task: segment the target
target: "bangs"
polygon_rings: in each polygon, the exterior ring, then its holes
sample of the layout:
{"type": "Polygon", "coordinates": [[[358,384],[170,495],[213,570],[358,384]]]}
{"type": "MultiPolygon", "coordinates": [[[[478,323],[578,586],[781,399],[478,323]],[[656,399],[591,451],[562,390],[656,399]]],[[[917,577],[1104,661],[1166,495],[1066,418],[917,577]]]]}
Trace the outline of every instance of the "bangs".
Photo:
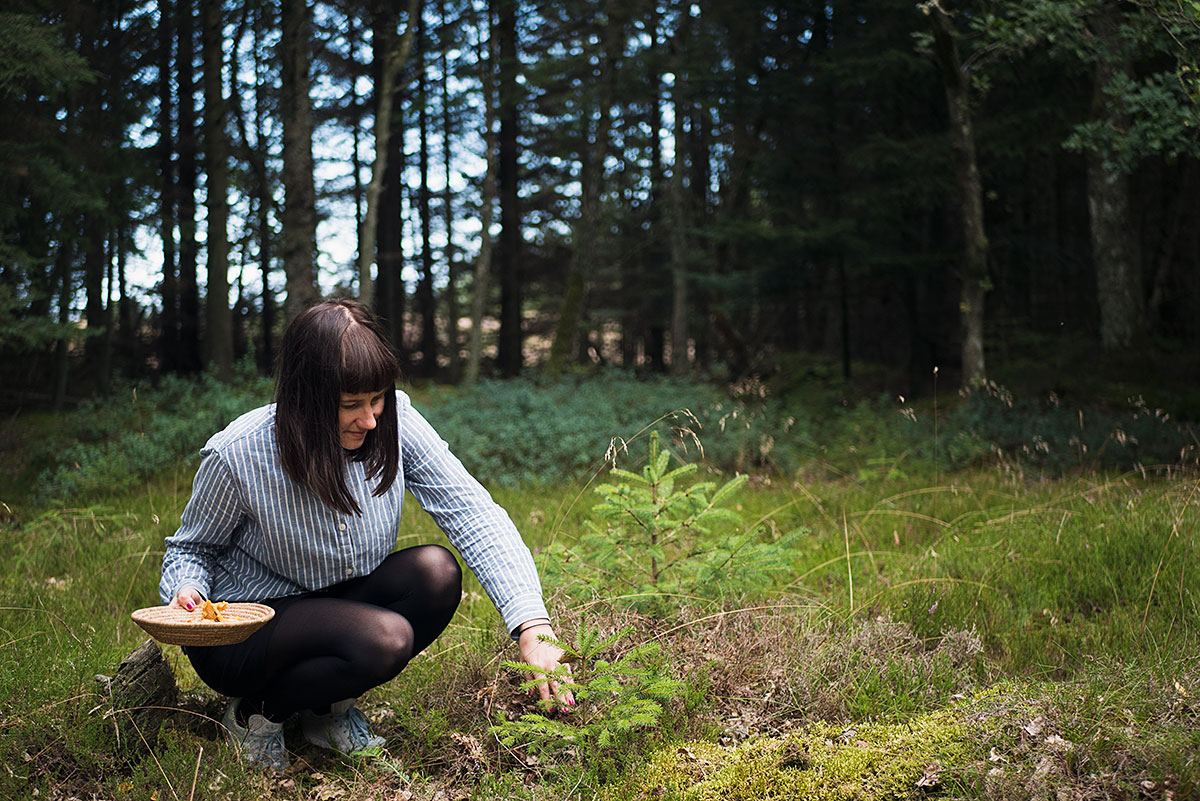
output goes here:
{"type": "Polygon", "coordinates": [[[352,324],[345,329],[341,341],[341,364],[339,374],[339,392],[352,394],[373,392],[393,388],[399,376],[399,365],[395,354],[382,338],[368,325],[352,324]]]}

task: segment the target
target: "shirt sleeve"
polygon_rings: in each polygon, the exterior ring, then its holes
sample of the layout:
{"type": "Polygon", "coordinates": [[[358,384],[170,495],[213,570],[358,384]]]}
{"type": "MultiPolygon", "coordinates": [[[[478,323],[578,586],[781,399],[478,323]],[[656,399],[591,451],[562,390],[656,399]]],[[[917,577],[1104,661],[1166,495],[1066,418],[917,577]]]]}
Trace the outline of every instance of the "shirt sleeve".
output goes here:
{"type": "Polygon", "coordinates": [[[217,451],[206,448],[202,453],[202,460],[195,477],[192,495],[183,512],[180,527],[174,535],[167,537],[160,588],[160,596],[164,604],[169,603],[184,586],[194,587],[206,597],[210,595],[212,570],[220,554],[226,549],[243,518],[245,509],[237,483],[228,465],[217,451]]]}
{"type": "Polygon", "coordinates": [[[407,488],[425,511],[434,519],[480,582],[511,632],[523,621],[548,616],[532,555],[509,516],[451,452],[447,444],[402,393],[398,393],[397,404],[401,441],[401,463],[407,488]]]}

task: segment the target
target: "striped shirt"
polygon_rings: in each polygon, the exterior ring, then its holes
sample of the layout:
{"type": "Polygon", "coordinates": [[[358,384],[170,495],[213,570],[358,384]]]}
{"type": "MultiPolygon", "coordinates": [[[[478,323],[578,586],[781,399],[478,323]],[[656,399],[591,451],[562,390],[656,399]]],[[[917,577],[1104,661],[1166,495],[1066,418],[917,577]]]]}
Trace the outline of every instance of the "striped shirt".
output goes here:
{"type": "Polygon", "coordinates": [[[193,587],[209,598],[233,601],[259,601],[323,588],[373,571],[396,546],[405,488],[433,518],[479,580],[510,631],[531,618],[548,617],[532,557],[510,517],[472,477],[402,391],[395,393],[401,454],[397,479],[382,496],[371,494],[378,481],[366,479],[363,463],[346,460],[346,484],[363,511],[361,515],[337,513],[283,471],[276,442],[274,404],[244,414],[208,441],[177,533],[167,538],[159,593],[166,604],[184,587],[193,587]]]}

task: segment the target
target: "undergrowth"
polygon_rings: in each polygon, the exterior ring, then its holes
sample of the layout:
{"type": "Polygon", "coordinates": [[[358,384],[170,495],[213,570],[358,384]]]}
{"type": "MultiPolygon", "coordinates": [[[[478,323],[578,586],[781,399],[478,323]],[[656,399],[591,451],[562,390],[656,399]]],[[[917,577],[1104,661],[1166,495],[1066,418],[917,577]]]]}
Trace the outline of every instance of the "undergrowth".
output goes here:
{"type": "MultiPolygon", "coordinates": [[[[138,391],[138,399],[61,425],[98,450],[52,481],[74,480],[72,502],[7,504],[0,519],[0,798],[188,799],[750,798],[762,788],[793,798],[898,798],[937,791],[963,798],[1189,798],[1200,793],[1200,580],[1193,568],[1200,531],[1200,480],[1183,466],[1152,470],[1143,446],[1152,436],[1136,432],[1144,470],[1099,472],[1091,465],[1056,479],[1029,455],[983,449],[950,471],[951,415],[978,414],[977,428],[1000,425],[984,413],[1001,395],[963,404],[939,417],[938,456],[904,457],[908,444],[881,415],[918,430],[932,410],[881,401],[836,412],[859,429],[811,424],[827,450],[784,472],[761,470],[743,479],[723,469],[702,428],[705,458],[667,425],[656,437],[641,429],[648,419],[564,443],[572,484],[520,483],[529,474],[476,471],[510,513],[536,554],[558,635],[584,663],[575,678],[593,699],[585,714],[552,712],[538,705],[492,606],[468,572],[461,606],[448,631],[397,678],[360,699],[388,746],[356,761],[332,759],[287,730],[294,768],[282,778],[248,772],[215,728],[225,702],[200,683],[177,647],[164,648],[184,696],[151,752],[117,748],[110,700],[101,681],[142,638],[128,611],[155,604],[163,538],[173,532],[190,489],[191,467],[176,408],[223,417],[260,401],[255,390],[210,407],[213,385],[138,391]],[[133,469],[130,459],[153,467],[121,482],[103,478],[133,469]],[[165,449],[161,455],[143,455],[126,438],[165,449]],[[836,456],[839,440],[860,450],[836,456]]],[[[451,439],[476,396],[421,398],[434,426],[451,439]]],[[[409,502],[397,545],[442,540],[432,520],[409,502]]],[[[752,426],[739,448],[763,468],[763,431],[752,426]]],[[[544,413],[533,400],[512,410],[523,426],[544,413]]],[[[1151,411],[1151,433],[1175,425],[1151,411]]],[[[502,431],[500,403],[483,418],[502,431]]],[[[794,446],[779,438],[766,453],[777,455],[794,446]]],[[[532,446],[552,450],[560,440],[542,437],[532,446]]]]}

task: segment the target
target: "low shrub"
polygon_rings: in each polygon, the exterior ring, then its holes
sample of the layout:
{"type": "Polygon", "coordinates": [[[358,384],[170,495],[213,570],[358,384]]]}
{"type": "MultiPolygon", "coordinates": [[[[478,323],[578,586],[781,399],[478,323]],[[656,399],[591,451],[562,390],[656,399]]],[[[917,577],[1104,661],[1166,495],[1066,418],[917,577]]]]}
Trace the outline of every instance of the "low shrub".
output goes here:
{"type": "Polygon", "coordinates": [[[667,377],[641,379],[615,372],[594,376],[546,380],[534,378],[507,381],[487,380],[468,388],[434,390],[419,407],[465,465],[485,483],[507,486],[575,481],[603,463],[604,455],[649,427],[665,430],[676,451],[694,461],[701,456],[707,465],[721,470],[740,471],[762,468],[789,471],[797,466],[801,445],[810,437],[802,417],[787,413],[780,402],[743,386],[728,390],[691,380],[667,377]]]}
{"type": "Polygon", "coordinates": [[[209,437],[241,414],[270,399],[270,380],[245,370],[234,383],[223,383],[210,374],[193,377],[166,376],[155,386],[131,385],[106,397],[88,401],[73,413],[63,416],[63,429],[43,445],[58,451],[41,457],[53,463],[37,478],[36,498],[43,503],[68,498],[76,500],[94,498],[136,487],[161,472],[175,470],[181,462],[193,458],[209,437]]]}

